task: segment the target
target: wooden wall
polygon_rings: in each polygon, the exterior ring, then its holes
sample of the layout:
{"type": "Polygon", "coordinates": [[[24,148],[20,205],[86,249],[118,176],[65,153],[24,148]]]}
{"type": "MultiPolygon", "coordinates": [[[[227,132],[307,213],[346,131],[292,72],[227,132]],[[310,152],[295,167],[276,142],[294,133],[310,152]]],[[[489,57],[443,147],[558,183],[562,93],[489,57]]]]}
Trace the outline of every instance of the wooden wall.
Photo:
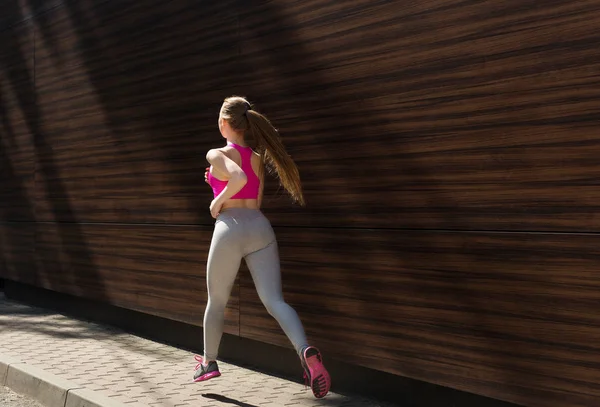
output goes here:
{"type": "MultiPolygon", "coordinates": [[[[330,357],[353,360],[360,365],[529,406],[596,406],[600,391],[600,163],[600,52],[599,47],[600,1],[470,0],[373,1],[277,0],[168,1],[12,0],[0,2],[0,276],[201,326],[205,302],[204,265],[211,234],[210,191],[203,181],[206,150],[222,143],[215,124],[221,100],[231,94],[247,95],[276,123],[301,171],[309,204],[305,210],[293,206],[271,181],[265,210],[275,226],[280,241],[286,299],[298,310],[313,341],[330,357]]],[[[227,332],[249,338],[290,346],[260,304],[247,271],[242,270],[227,311],[227,332]]]]}

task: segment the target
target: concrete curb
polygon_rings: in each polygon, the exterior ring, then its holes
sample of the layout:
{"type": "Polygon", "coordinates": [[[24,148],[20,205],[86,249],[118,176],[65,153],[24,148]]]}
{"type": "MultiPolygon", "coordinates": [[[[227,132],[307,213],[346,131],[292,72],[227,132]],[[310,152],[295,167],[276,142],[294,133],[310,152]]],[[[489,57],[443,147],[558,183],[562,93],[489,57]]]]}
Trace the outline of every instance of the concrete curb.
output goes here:
{"type": "Polygon", "coordinates": [[[5,386],[9,367],[12,363],[13,364],[17,363],[17,361],[5,355],[0,354],[0,385],[5,386]]]}
{"type": "Polygon", "coordinates": [[[22,363],[6,355],[0,354],[0,384],[9,388],[16,392],[34,399],[47,407],[128,407],[124,404],[96,392],[86,389],[81,386],[33,366],[22,363]]]}

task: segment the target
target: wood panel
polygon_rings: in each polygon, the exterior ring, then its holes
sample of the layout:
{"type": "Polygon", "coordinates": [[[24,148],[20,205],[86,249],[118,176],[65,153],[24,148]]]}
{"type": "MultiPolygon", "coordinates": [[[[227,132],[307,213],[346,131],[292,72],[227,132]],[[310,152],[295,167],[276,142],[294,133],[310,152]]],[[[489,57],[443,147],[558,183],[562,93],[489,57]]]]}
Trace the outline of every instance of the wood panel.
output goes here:
{"type": "Polygon", "coordinates": [[[142,4],[134,1],[96,3],[89,1],[70,2],[37,18],[36,43],[36,86],[43,125],[43,136],[35,143],[41,157],[36,176],[37,212],[40,219],[66,221],[212,223],[207,208],[210,202],[209,188],[204,185],[205,154],[208,149],[222,142],[216,125],[221,99],[234,91],[238,80],[236,66],[231,63],[237,53],[236,16],[230,2],[203,3],[201,7],[192,7],[188,1],[156,2],[142,4]]]}
{"type": "MultiPolygon", "coordinates": [[[[271,179],[265,210],[279,228],[287,297],[304,319],[309,335],[329,355],[386,371],[531,406],[593,406],[599,395],[598,236],[579,233],[599,231],[598,201],[600,92],[598,34],[599,0],[535,2],[531,0],[482,1],[430,0],[411,3],[357,0],[341,2],[305,0],[193,2],[185,1],[31,1],[0,4],[0,113],[0,214],[3,219],[48,222],[0,224],[0,276],[177,320],[200,325],[206,299],[203,271],[211,227],[142,225],[138,223],[213,224],[206,209],[212,197],[202,178],[205,151],[223,142],[216,129],[216,116],[223,96],[246,94],[276,123],[301,170],[309,206],[303,210],[293,207],[271,179]],[[485,233],[491,231],[567,231],[579,234],[485,233]],[[471,233],[409,231],[405,229],[475,230],[471,233]]],[[[290,346],[259,303],[246,271],[242,273],[239,299],[235,292],[227,314],[227,332],[279,345],[290,346]]]]}
{"type": "Polygon", "coordinates": [[[300,165],[310,208],[300,217],[283,196],[269,201],[267,207],[278,225],[527,230],[598,230],[596,174],[600,144],[596,132],[600,91],[595,28],[600,17],[597,1],[556,1],[541,9],[533,0],[497,2],[428,1],[400,8],[395,2],[350,1],[337,4],[322,1],[228,2],[192,5],[184,0],[141,7],[133,2],[117,3],[72,2],[38,17],[36,76],[44,120],[44,141],[37,145],[47,157],[57,144],[89,149],[86,165],[97,167],[97,179],[112,176],[101,167],[120,164],[119,177],[132,179],[128,186],[115,177],[109,185],[98,184],[90,191],[71,186],[67,180],[82,169],[61,168],[62,158],[54,158],[40,170],[49,181],[39,183],[40,216],[44,219],[83,219],[98,206],[94,216],[109,221],[210,223],[207,213],[190,208],[205,207],[210,198],[207,190],[199,189],[205,150],[221,142],[214,123],[221,97],[233,93],[249,94],[276,121],[300,165]],[[120,209],[135,202],[123,196],[134,183],[143,189],[140,208],[120,209]],[[52,183],[64,179],[60,198],[44,196],[52,183]],[[172,162],[182,163],[185,169],[170,167],[172,162]]]}
{"type": "Polygon", "coordinates": [[[30,0],[26,1],[14,0],[3,0],[0,4],[0,31],[8,29],[23,22],[25,20],[30,19],[37,14],[41,13],[57,6],[63,1],[61,0],[30,0]]]}
{"type": "Polygon", "coordinates": [[[25,11],[22,4],[17,0],[7,0],[0,2],[0,31],[6,30],[15,25],[23,21],[25,15],[25,11]]]}
{"type": "Polygon", "coordinates": [[[0,278],[20,281],[27,284],[38,285],[34,252],[34,235],[35,225],[31,223],[20,222],[8,223],[3,223],[0,223],[0,278]]]}
{"type": "MultiPolygon", "coordinates": [[[[277,232],[281,248],[285,298],[301,315],[309,337],[328,357],[349,360],[360,365],[529,406],[595,406],[600,395],[600,315],[597,308],[600,303],[600,236],[589,235],[507,233],[459,233],[279,228],[277,232]]],[[[269,317],[260,303],[248,273],[243,273],[240,282],[240,336],[290,347],[278,325],[269,317]]]]}
{"type": "Polygon", "coordinates": [[[33,89],[33,36],[31,25],[27,23],[22,23],[0,33],[0,195],[0,219],[7,220],[32,220],[34,216],[32,207],[34,162],[33,139],[36,124],[31,120],[31,113],[35,106],[35,101],[32,93],[33,89]]]}
{"type": "Polygon", "coordinates": [[[508,230],[554,230],[597,231],[600,227],[598,176],[600,97],[600,53],[596,28],[600,22],[600,3],[596,0],[577,1],[553,1],[541,7],[536,0],[486,1],[433,0],[401,4],[397,2],[358,0],[340,2],[279,0],[240,2],[241,63],[251,75],[242,93],[252,95],[279,128],[293,156],[298,160],[307,193],[308,211],[301,216],[278,200],[269,205],[275,224],[288,225],[508,230]]]}
{"type": "MultiPolygon", "coordinates": [[[[88,224],[37,223],[35,246],[39,286],[56,291],[96,300],[115,305],[201,326],[207,298],[206,294],[205,271],[206,261],[212,230],[200,227],[171,226],[88,224]]],[[[238,335],[238,292],[234,290],[226,312],[226,331],[238,335]]]]}

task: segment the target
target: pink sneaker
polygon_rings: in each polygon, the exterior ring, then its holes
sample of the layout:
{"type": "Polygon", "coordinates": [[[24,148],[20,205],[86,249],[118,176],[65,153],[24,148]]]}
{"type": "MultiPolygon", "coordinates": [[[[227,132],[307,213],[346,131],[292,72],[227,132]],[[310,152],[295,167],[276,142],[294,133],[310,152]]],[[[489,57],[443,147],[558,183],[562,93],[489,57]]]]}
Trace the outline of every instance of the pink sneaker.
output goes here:
{"type": "Polygon", "coordinates": [[[322,356],[317,348],[310,346],[303,350],[301,359],[302,365],[305,371],[304,376],[305,380],[310,386],[316,398],[323,398],[329,392],[331,385],[330,375],[322,363],[322,356]]]}
{"type": "Polygon", "coordinates": [[[221,376],[218,366],[216,361],[211,361],[205,365],[202,357],[196,354],[195,359],[198,363],[195,368],[194,382],[199,382],[204,381],[221,376]]]}

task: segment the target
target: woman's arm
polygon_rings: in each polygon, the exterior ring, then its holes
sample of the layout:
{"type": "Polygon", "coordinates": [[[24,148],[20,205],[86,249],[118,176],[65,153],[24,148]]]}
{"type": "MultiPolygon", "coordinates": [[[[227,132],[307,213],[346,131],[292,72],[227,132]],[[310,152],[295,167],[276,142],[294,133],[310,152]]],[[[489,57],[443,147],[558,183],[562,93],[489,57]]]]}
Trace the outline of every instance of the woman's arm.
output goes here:
{"type": "Polygon", "coordinates": [[[213,166],[213,172],[215,169],[220,179],[227,180],[228,182],[226,186],[220,194],[215,198],[211,204],[211,215],[216,218],[224,202],[229,199],[242,189],[247,182],[247,177],[243,170],[232,160],[221,151],[216,149],[208,151],[206,158],[209,163],[213,166]]]}

